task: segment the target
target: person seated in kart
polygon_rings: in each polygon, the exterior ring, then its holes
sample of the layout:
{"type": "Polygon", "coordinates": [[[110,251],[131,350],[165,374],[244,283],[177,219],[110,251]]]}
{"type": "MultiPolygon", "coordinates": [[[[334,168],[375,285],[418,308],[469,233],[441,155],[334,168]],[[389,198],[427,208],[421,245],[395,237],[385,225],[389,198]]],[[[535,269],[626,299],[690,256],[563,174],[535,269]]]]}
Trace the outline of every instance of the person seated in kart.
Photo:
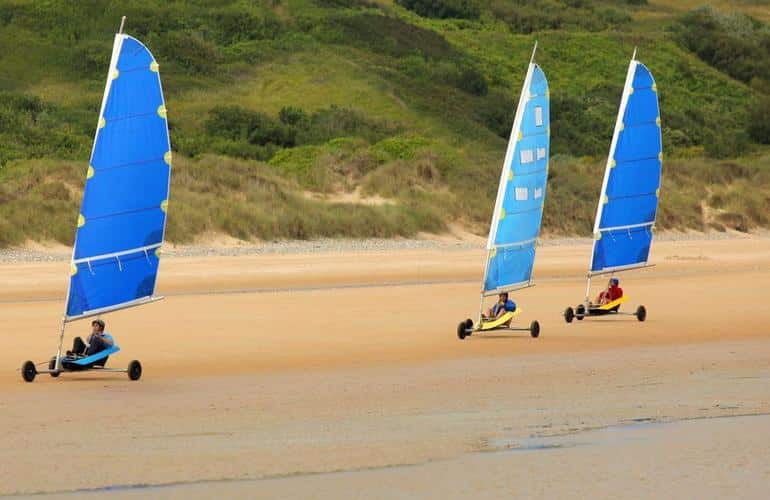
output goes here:
{"type": "Polygon", "coordinates": [[[92,332],[88,338],[88,343],[86,344],[81,337],[76,337],[73,342],[73,346],[72,350],[67,352],[67,356],[75,357],[82,356],[89,356],[110,348],[114,345],[114,340],[112,336],[104,331],[105,327],[105,322],[99,318],[91,322],[92,328],[92,332]]]}
{"type": "Polygon", "coordinates": [[[490,320],[499,318],[507,312],[514,312],[516,309],[516,305],[514,301],[510,300],[507,292],[503,292],[499,294],[498,300],[492,307],[488,309],[485,318],[490,320]]]}
{"type": "Polygon", "coordinates": [[[614,277],[609,280],[607,288],[599,294],[596,305],[604,305],[623,297],[623,291],[619,284],[619,279],[614,277]]]}

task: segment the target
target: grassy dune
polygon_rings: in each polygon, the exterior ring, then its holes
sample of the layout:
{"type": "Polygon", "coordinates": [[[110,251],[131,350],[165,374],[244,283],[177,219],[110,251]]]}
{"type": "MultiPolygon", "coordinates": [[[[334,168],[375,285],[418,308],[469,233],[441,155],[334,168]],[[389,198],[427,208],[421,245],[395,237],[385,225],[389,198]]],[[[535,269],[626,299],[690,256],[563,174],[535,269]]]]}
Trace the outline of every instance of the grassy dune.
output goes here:
{"type": "Polygon", "coordinates": [[[552,103],[552,162],[544,230],[551,234],[587,234],[590,228],[627,63],[633,48],[657,77],[666,157],[659,224],[661,229],[749,229],[767,225],[770,185],[770,121],[761,110],[770,97],[770,83],[756,60],[769,40],[766,7],[752,1],[712,2],[719,10],[697,10],[680,2],[575,1],[548,0],[544,6],[528,0],[479,2],[466,19],[419,16],[410,2],[381,0],[267,0],[260,2],[219,1],[208,5],[156,1],[82,2],[73,10],[60,1],[11,0],[0,5],[0,245],[14,245],[29,239],[51,239],[70,244],[114,31],[121,14],[128,15],[127,32],[143,38],[160,63],[176,155],[168,238],[186,242],[203,233],[220,232],[242,239],[412,236],[421,231],[440,232],[457,222],[485,234],[516,101],[534,40],[540,43],[537,59],[550,79],[552,103]],[[319,195],[351,192],[388,199],[386,204],[332,202],[319,195]],[[691,33],[703,30],[706,21],[712,46],[695,46],[691,33]],[[727,8],[753,15],[755,20],[727,12],[727,8]],[[739,40],[731,34],[735,25],[744,30],[739,40]],[[742,57],[724,60],[725,51],[742,57]]]}

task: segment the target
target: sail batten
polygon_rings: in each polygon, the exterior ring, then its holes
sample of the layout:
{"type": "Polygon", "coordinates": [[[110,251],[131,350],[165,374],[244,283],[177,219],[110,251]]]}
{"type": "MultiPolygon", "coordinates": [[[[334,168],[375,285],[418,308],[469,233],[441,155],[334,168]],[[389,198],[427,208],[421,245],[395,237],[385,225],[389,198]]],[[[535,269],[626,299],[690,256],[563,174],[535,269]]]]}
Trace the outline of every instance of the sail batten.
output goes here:
{"type": "Polygon", "coordinates": [[[594,227],[594,242],[589,275],[646,266],[649,256],[657,212],[662,166],[662,146],[659,105],[656,86],[652,75],[644,65],[632,58],[629,66],[606,166],[594,227]]]}
{"type": "Polygon", "coordinates": [[[161,246],[164,242],[170,180],[171,156],[165,104],[157,64],[149,50],[135,38],[119,33],[115,41],[88,169],[71,264],[71,276],[65,311],[66,321],[143,304],[153,301],[161,246]]]}
{"type": "Polygon", "coordinates": [[[487,260],[483,283],[482,294],[487,295],[495,291],[515,289],[523,284],[530,285],[545,196],[550,150],[550,125],[548,84],[544,73],[536,63],[530,62],[520,96],[501,174],[487,245],[487,260]]]}

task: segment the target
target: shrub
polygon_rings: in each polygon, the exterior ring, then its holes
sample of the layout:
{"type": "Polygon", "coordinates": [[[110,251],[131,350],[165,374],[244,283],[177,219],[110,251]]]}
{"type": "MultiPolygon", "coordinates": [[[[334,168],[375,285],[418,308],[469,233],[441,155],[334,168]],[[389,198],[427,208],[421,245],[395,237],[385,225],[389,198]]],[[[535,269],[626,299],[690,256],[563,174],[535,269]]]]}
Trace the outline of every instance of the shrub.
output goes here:
{"type": "Polygon", "coordinates": [[[398,4],[414,12],[423,17],[436,18],[443,18],[479,19],[480,14],[480,8],[476,0],[397,0],[398,4]]]}
{"type": "Polygon", "coordinates": [[[770,27],[748,16],[737,13],[724,14],[712,7],[701,7],[686,14],[673,29],[677,41],[707,63],[739,80],[749,84],[754,77],[770,82],[770,27]]]}
{"type": "Polygon", "coordinates": [[[750,110],[749,127],[749,133],[754,141],[764,144],[770,144],[770,97],[761,97],[750,110]]]}

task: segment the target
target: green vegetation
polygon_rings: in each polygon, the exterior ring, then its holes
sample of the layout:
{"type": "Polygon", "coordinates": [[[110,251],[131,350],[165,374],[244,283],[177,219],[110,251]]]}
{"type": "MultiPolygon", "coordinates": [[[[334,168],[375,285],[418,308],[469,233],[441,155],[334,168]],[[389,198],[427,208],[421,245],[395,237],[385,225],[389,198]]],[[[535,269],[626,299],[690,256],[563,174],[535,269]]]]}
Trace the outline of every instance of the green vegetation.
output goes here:
{"type": "Polygon", "coordinates": [[[161,65],[175,156],[168,238],[188,242],[197,235],[221,232],[240,238],[280,238],[412,236],[421,231],[442,231],[454,221],[485,234],[519,91],[534,40],[540,41],[537,60],[547,73],[551,90],[552,160],[544,230],[551,234],[589,234],[628,59],[636,45],[641,59],[656,75],[666,156],[659,225],[663,229],[749,229],[769,225],[770,186],[770,29],[765,22],[770,16],[751,2],[732,2],[734,11],[641,0],[286,0],[193,2],[153,0],[83,0],[75,8],[65,0],[8,0],[0,6],[0,245],[16,245],[27,239],[50,239],[70,244],[110,54],[111,40],[121,14],[127,15],[126,31],[144,41],[161,65]]]}

